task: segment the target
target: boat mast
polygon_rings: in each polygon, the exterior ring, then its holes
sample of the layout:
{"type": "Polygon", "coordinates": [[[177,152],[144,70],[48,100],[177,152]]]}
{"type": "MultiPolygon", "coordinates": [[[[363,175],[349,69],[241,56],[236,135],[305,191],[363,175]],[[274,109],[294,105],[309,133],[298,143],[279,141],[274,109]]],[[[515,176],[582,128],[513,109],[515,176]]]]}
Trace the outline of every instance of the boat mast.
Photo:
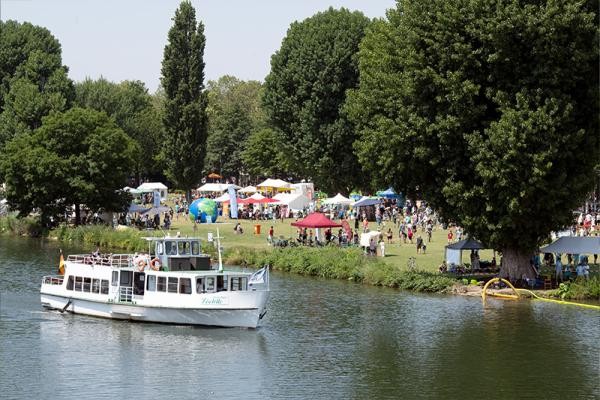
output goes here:
{"type": "Polygon", "coordinates": [[[220,241],[221,237],[220,238],[219,228],[217,228],[217,238],[216,236],[217,241],[217,245],[218,257],[219,267],[218,271],[221,272],[223,271],[222,254],[222,249],[220,241]]]}

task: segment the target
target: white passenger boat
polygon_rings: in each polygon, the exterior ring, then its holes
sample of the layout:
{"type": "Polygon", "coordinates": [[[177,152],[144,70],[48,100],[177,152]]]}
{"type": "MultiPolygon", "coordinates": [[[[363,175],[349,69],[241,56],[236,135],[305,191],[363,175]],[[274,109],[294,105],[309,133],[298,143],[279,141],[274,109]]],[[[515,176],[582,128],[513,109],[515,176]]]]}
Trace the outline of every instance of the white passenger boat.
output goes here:
{"type": "Polygon", "coordinates": [[[268,266],[253,273],[222,270],[220,242],[217,242],[219,257],[219,269],[211,269],[210,256],[201,253],[201,241],[197,238],[159,238],[146,238],[149,243],[149,252],[145,254],[115,254],[107,255],[97,254],[69,255],[64,262],[64,275],[44,276],[41,287],[41,303],[46,308],[67,312],[115,319],[165,323],[228,327],[239,327],[256,328],[261,318],[265,315],[269,292],[269,272],[268,266]]]}

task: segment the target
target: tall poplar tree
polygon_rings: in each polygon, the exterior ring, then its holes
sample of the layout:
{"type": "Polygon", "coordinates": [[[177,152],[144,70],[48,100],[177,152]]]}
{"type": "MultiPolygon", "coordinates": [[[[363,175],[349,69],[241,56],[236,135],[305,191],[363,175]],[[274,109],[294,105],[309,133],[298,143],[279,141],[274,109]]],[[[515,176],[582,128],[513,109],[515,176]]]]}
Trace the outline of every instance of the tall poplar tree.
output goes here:
{"type": "Polygon", "coordinates": [[[206,150],[207,130],[207,98],[204,89],[204,63],[203,59],[205,43],[204,27],[201,22],[197,23],[194,9],[189,1],[183,1],[175,13],[174,23],[168,34],[168,42],[164,51],[161,82],[165,93],[164,115],[163,120],[166,134],[164,148],[167,167],[166,173],[176,186],[185,190],[189,202],[191,195],[191,190],[201,179],[206,150]]]}

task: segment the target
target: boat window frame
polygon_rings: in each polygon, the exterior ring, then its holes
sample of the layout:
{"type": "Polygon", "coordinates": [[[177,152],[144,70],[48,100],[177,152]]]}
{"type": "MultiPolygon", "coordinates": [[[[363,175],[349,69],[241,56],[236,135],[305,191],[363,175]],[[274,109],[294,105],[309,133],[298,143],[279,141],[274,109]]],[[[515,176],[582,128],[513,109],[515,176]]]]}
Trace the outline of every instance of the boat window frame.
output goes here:
{"type": "Polygon", "coordinates": [[[119,278],[119,271],[115,270],[113,271],[112,272],[111,281],[111,285],[114,286],[118,286],[119,278]]]}
{"type": "Polygon", "coordinates": [[[180,241],[178,241],[177,246],[178,254],[181,255],[190,255],[191,252],[190,241],[182,240],[180,241]]]}
{"type": "Polygon", "coordinates": [[[108,295],[109,293],[109,280],[107,279],[103,279],[101,280],[100,289],[100,294],[103,294],[108,295]]]}
{"type": "Polygon", "coordinates": [[[170,293],[178,293],[179,278],[177,277],[168,277],[167,282],[167,292],[170,293]]]}
{"type": "Polygon", "coordinates": [[[205,293],[204,286],[204,277],[200,276],[201,277],[196,277],[196,293],[199,294],[205,293]]]}
{"type": "Polygon", "coordinates": [[[177,241],[169,240],[170,241],[165,241],[165,254],[171,256],[175,256],[178,254],[177,251],[177,241]],[[174,248],[174,253],[173,251],[174,248]]]}
{"type": "Polygon", "coordinates": [[[73,291],[74,289],[74,277],[71,275],[69,275],[67,279],[66,287],[66,291],[67,290],[73,291]]]}
{"type": "Polygon", "coordinates": [[[82,292],[83,282],[83,278],[80,276],[75,276],[75,282],[74,291],[82,292]]]}
{"type": "Polygon", "coordinates": [[[204,292],[207,293],[215,293],[216,291],[216,276],[207,276],[205,277],[204,286],[204,292]],[[209,282],[212,282],[212,285],[209,285],[209,282]]]}
{"type": "Polygon", "coordinates": [[[165,276],[157,276],[157,292],[161,292],[166,293],[167,291],[167,280],[165,276]]]}
{"type": "Polygon", "coordinates": [[[163,255],[165,250],[163,244],[163,242],[159,241],[157,241],[156,244],[156,254],[159,255],[163,255]]]}
{"type": "Polygon", "coordinates": [[[92,279],[91,292],[95,294],[99,294],[100,292],[100,279],[98,278],[94,278],[92,279]]]}
{"type": "Polygon", "coordinates": [[[178,285],[180,294],[192,294],[191,278],[185,278],[181,277],[183,278],[179,278],[179,283],[178,285]]]}
{"type": "Polygon", "coordinates": [[[146,278],[146,290],[150,292],[156,292],[157,284],[157,276],[152,274],[148,274],[146,278]]]}
{"type": "Polygon", "coordinates": [[[200,242],[199,240],[193,240],[195,241],[191,241],[191,254],[194,255],[200,255],[201,251],[201,247],[200,242]]]}
{"type": "Polygon", "coordinates": [[[84,277],[83,280],[83,287],[82,291],[86,293],[90,293],[91,291],[91,277],[84,277]]]}

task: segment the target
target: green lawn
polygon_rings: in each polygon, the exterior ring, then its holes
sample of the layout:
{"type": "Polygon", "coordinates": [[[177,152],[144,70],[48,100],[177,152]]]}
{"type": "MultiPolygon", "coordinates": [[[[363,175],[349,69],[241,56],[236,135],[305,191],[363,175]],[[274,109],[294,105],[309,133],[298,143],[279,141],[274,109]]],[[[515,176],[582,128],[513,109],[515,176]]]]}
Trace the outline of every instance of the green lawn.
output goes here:
{"type": "MultiPolygon", "coordinates": [[[[198,224],[196,235],[206,239],[208,231],[216,234],[217,227],[222,237],[222,245],[226,248],[240,246],[252,248],[262,248],[266,249],[270,247],[267,241],[268,232],[271,224],[274,228],[275,237],[296,238],[297,232],[296,228],[290,225],[295,219],[285,219],[283,223],[279,221],[267,221],[239,220],[244,230],[243,234],[235,234],[232,229],[237,221],[220,217],[216,224],[198,224]],[[261,234],[254,234],[254,225],[261,225],[261,234]]],[[[427,243],[427,254],[416,254],[416,245],[409,242],[405,244],[397,239],[397,229],[389,223],[381,229],[385,232],[391,225],[394,236],[392,245],[386,242],[385,249],[386,253],[385,262],[403,269],[407,269],[407,262],[410,257],[415,257],[418,269],[429,271],[438,271],[438,267],[444,258],[444,248],[447,243],[447,232],[439,227],[433,231],[432,243],[427,243]]],[[[192,222],[186,217],[173,220],[170,232],[174,234],[179,231],[182,235],[194,235],[192,222]]],[[[492,258],[492,250],[480,252],[481,260],[488,260],[492,258]]],[[[463,252],[463,262],[469,262],[469,252],[463,252]]],[[[369,228],[373,229],[377,226],[372,221],[369,228]]],[[[426,239],[426,233],[420,234],[426,239]]]]}

